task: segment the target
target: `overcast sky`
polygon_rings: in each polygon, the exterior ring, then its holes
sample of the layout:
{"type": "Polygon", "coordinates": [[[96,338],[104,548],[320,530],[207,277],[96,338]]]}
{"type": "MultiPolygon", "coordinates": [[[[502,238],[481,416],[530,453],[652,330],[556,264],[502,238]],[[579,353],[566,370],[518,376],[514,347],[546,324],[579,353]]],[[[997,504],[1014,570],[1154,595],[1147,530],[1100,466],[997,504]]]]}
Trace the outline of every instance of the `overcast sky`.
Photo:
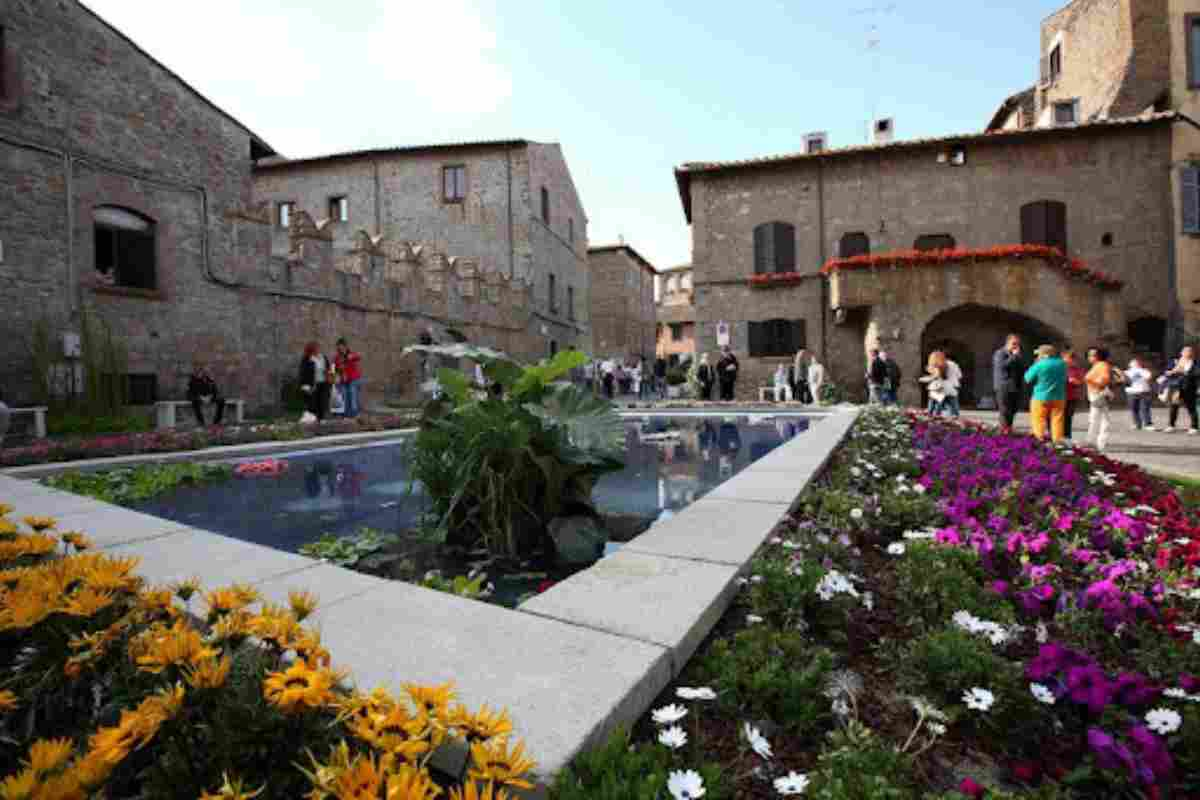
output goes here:
{"type": "Polygon", "coordinates": [[[599,0],[320,0],[157,0],[84,0],[88,5],[290,158],[367,147],[505,138],[561,142],[589,219],[588,238],[593,245],[624,239],[660,268],[690,261],[691,240],[673,180],[672,167],[687,161],[733,159],[796,151],[809,131],[828,131],[833,147],[862,143],[873,108],[879,116],[894,116],[900,139],[980,130],[1003,97],[1033,84],[1038,66],[1038,24],[1064,0],[1014,0],[1005,4],[935,0],[850,0],[850,4],[767,0],[599,0]]]}

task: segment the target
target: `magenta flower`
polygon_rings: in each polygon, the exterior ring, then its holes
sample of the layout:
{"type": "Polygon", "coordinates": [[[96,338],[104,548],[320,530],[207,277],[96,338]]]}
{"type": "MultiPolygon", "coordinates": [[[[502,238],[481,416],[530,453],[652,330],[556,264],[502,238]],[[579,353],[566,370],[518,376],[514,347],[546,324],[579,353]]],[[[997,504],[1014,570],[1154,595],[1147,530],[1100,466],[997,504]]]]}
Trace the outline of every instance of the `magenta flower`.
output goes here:
{"type": "Polygon", "coordinates": [[[1086,705],[1091,713],[1100,714],[1108,704],[1112,696],[1113,686],[1103,671],[1095,663],[1084,666],[1071,667],[1067,672],[1066,683],[1072,701],[1081,705],[1086,705]]]}
{"type": "Polygon", "coordinates": [[[935,541],[940,544],[957,546],[962,544],[962,540],[957,530],[953,528],[943,528],[935,532],[935,541]]]}
{"type": "Polygon", "coordinates": [[[1057,530],[1066,532],[1071,530],[1075,523],[1076,519],[1073,514],[1065,514],[1060,516],[1055,525],[1057,530]]]}
{"type": "Polygon", "coordinates": [[[1128,732],[1140,761],[1136,774],[1143,783],[1152,784],[1159,780],[1164,780],[1170,777],[1173,767],[1173,763],[1166,746],[1161,738],[1156,735],[1143,725],[1137,725],[1128,732]]]}
{"type": "Polygon", "coordinates": [[[1123,744],[1119,742],[1111,735],[1098,728],[1093,727],[1088,729],[1087,734],[1088,746],[1096,758],[1098,764],[1101,768],[1111,770],[1122,770],[1133,773],[1134,769],[1132,752],[1123,744]]]}

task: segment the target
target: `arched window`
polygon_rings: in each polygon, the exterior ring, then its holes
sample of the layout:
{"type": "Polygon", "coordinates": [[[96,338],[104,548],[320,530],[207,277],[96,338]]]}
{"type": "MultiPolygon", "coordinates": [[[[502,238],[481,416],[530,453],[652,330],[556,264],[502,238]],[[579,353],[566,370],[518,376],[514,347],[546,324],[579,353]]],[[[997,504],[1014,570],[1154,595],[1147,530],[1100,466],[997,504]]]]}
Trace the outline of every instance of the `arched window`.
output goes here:
{"type": "Polygon", "coordinates": [[[95,269],[103,282],[119,287],[149,290],[157,290],[156,267],[157,248],[154,221],[132,210],[114,206],[99,206],[93,211],[94,233],[95,269]]]}
{"type": "Polygon", "coordinates": [[[956,247],[956,242],[953,236],[946,234],[920,235],[914,242],[913,249],[919,251],[951,250],[956,247]]]}
{"type": "Polygon", "coordinates": [[[867,234],[860,232],[851,232],[843,235],[839,243],[839,255],[842,259],[860,255],[870,255],[870,240],[867,234]]]}
{"type": "Polygon", "coordinates": [[[1021,238],[1022,244],[1031,244],[1057,247],[1065,256],[1068,252],[1067,247],[1068,241],[1067,236],[1066,205],[1060,201],[1041,200],[1023,205],[1020,212],[1021,238]]]}
{"type": "Polygon", "coordinates": [[[754,274],[783,273],[795,272],[796,266],[795,226],[789,223],[777,221],[760,224],[754,228],[754,274]]]}

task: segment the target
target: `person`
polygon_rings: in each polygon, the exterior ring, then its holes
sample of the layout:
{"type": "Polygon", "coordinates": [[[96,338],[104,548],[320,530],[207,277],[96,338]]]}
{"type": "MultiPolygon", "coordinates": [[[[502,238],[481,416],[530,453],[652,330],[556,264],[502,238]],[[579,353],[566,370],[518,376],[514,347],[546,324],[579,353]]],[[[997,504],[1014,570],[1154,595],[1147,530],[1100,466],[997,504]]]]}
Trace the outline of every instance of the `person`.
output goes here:
{"type": "Polygon", "coordinates": [[[880,350],[871,348],[868,353],[868,361],[866,378],[868,386],[868,401],[872,404],[883,404],[886,399],[885,390],[887,379],[887,364],[882,360],[880,350]]]}
{"type": "Polygon", "coordinates": [[[205,427],[204,403],[211,402],[215,405],[213,424],[220,426],[223,416],[225,402],[220,392],[215,381],[202,362],[196,362],[189,380],[187,390],[187,398],[191,403],[197,422],[201,427],[205,427]]]}
{"type": "Polygon", "coordinates": [[[612,360],[608,359],[603,362],[601,366],[603,387],[606,398],[610,400],[614,400],[616,375],[615,377],[616,367],[612,360]]]}
{"type": "Polygon", "coordinates": [[[1146,368],[1141,357],[1134,355],[1125,373],[1127,381],[1126,394],[1136,430],[1148,429],[1153,430],[1151,406],[1152,402],[1152,372],[1146,368]]]}
{"type": "Polygon", "coordinates": [[[735,387],[739,366],[738,361],[727,344],[722,348],[722,356],[717,365],[718,379],[720,383],[721,395],[721,401],[733,401],[735,394],[735,387]]]}
{"type": "Polygon", "coordinates": [[[954,360],[948,357],[944,351],[938,351],[943,367],[943,388],[945,395],[943,402],[943,412],[954,418],[958,418],[961,413],[959,394],[961,388],[963,375],[961,368],[954,360]]]}
{"type": "Polygon", "coordinates": [[[713,368],[710,366],[708,353],[701,354],[699,364],[697,370],[697,378],[700,385],[701,393],[701,399],[705,401],[711,401],[712,397],[712,391],[715,380],[713,368]]]}
{"type": "Polygon", "coordinates": [[[1108,351],[1100,347],[1091,347],[1087,353],[1088,363],[1091,365],[1085,377],[1089,406],[1088,442],[1103,452],[1107,446],[1110,424],[1110,406],[1113,395],[1111,386],[1112,380],[1112,369],[1108,362],[1108,351]]]}
{"type": "Polygon", "coordinates": [[[897,362],[887,353],[881,350],[878,355],[884,364],[886,373],[886,380],[883,399],[884,405],[898,405],[898,392],[902,376],[902,372],[897,362]]]}
{"type": "Polygon", "coordinates": [[[810,383],[808,379],[808,369],[810,357],[807,350],[801,349],[795,355],[792,367],[792,387],[794,399],[798,402],[810,405],[813,401],[810,383]]]}
{"type": "Polygon", "coordinates": [[[1200,386],[1200,366],[1195,361],[1194,350],[1190,345],[1183,348],[1179,357],[1158,380],[1164,385],[1164,395],[1169,406],[1168,426],[1162,430],[1169,433],[1174,431],[1179,409],[1181,405],[1187,410],[1190,422],[1189,434],[1195,434],[1200,431],[1197,418],[1197,390],[1200,386]]]}
{"type": "Polygon", "coordinates": [[[1056,443],[1062,440],[1065,434],[1064,418],[1066,403],[1067,372],[1066,363],[1058,356],[1058,350],[1054,345],[1044,344],[1037,349],[1037,359],[1024,373],[1024,382],[1032,386],[1032,395],[1030,411],[1034,438],[1045,441],[1048,426],[1052,441],[1056,443]]]}
{"type": "Polygon", "coordinates": [[[345,338],[339,338],[336,347],[335,365],[344,399],[344,417],[353,418],[358,416],[360,412],[360,391],[362,375],[360,354],[350,349],[345,338]]]}
{"type": "Polygon", "coordinates": [[[793,400],[792,388],[789,382],[789,373],[788,368],[783,364],[779,364],[776,369],[773,379],[773,385],[775,402],[781,402],[781,395],[784,401],[789,402],[793,400]]]}
{"type": "Polygon", "coordinates": [[[667,386],[666,377],[668,364],[665,358],[660,356],[656,358],[654,366],[654,379],[655,389],[660,400],[666,399],[667,395],[667,386]]]}
{"type": "Polygon", "coordinates": [[[640,399],[642,392],[642,362],[639,358],[630,371],[631,385],[632,394],[636,397],[640,399]]]}
{"type": "Polygon", "coordinates": [[[808,368],[808,381],[813,403],[821,404],[821,389],[824,382],[825,372],[823,365],[822,366],[814,355],[810,360],[808,368]]]}
{"type": "Polygon", "coordinates": [[[1003,346],[994,352],[992,361],[993,367],[993,386],[996,396],[996,401],[1001,423],[1001,431],[1005,433],[1011,432],[1021,399],[1022,356],[1020,338],[1015,334],[1009,334],[1003,346]]]}
{"type": "Polygon", "coordinates": [[[300,366],[300,388],[306,394],[308,411],[315,416],[318,421],[323,421],[328,412],[331,388],[328,378],[330,369],[329,361],[321,352],[319,345],[316,341],[310,341],[305,347],[300,366]]]}
{"type": "Polygon", "coordinates": [[[946,392],[945,387],[946,365],[944,355],[939,351],[932,351],[927,362],[926,374],[918,379],[918,382],[924,384],[928,395],[926,410],[929,415],[936,416],[941,415],[945,407],[946,392]]]}
{"type": "Polygon", "coordinates": [[[1073,420],[1079,404],[1083,399],[1086,371],[1078,364],[1078,356],[1074,350],[1069,349],[1064,352],[1062,356],[1067,368],[1068,379],[1064,415],[1064,437],[1069,440],[1073,438],[1073,420]]]}

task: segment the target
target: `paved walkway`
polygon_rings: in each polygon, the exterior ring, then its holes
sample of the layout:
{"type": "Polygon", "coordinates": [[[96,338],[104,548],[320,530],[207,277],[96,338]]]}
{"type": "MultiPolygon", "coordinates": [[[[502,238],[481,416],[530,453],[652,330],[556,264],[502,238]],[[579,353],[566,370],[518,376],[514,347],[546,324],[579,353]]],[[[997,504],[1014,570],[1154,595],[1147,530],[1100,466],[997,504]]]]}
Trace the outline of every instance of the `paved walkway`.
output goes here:
{"type": "Polygon", "coordinates": [[[364,689],[385,685],[396,691],[404,680],[435,684],[454,680],[464,704],[507,707],[543,778],[549,779],[582,749],[599,743],[618,725],[631,725],[675,676],[732,602],[739,574],[810,479],[820,471],[857,416],[854,408],[841,408],[617,552],[513,610],[359,573],[309,558],[238,540],[0,474],[0,501],[14,505],[16,518],[32,515],[56,517],[62,530],[81,529],[105,552],[141,558],[138,572],[155,585],[198,575],[207,588],[236,581],[254,584],[268,601],[285,602],[290,589],[311,589],[322,603],[312,620],[339,665],[364,689]]]}
{"type": "MultiPolygon", "coordinates": [[[[1115,459],[1139,465],[1148,470],[1167,476],[1184,476],[1200,478],[1200,435],[1187,435],[1186,430],[1187,420],[1186,413],[1180,412],[1182,428],[1171,434],[1135,430],[1131,416],[1125,407],[1112,408],[1110,440],[1106,454],[1115,459]]],[[[1074,440],[1086,443],[1088,416],[1086,412],[1074,415],[1074,440]]],[[[994,424],[999,419],[995,411],[964,411],[962,416],[994,424]]],[[[1167,409],[1155,408],[1152,419],[1157,426],[1167,422],[1167,409]]],[[[1019,414],[1015,426],[1017,430],[1030,431],[1029,414],[1019,414]]]]}

